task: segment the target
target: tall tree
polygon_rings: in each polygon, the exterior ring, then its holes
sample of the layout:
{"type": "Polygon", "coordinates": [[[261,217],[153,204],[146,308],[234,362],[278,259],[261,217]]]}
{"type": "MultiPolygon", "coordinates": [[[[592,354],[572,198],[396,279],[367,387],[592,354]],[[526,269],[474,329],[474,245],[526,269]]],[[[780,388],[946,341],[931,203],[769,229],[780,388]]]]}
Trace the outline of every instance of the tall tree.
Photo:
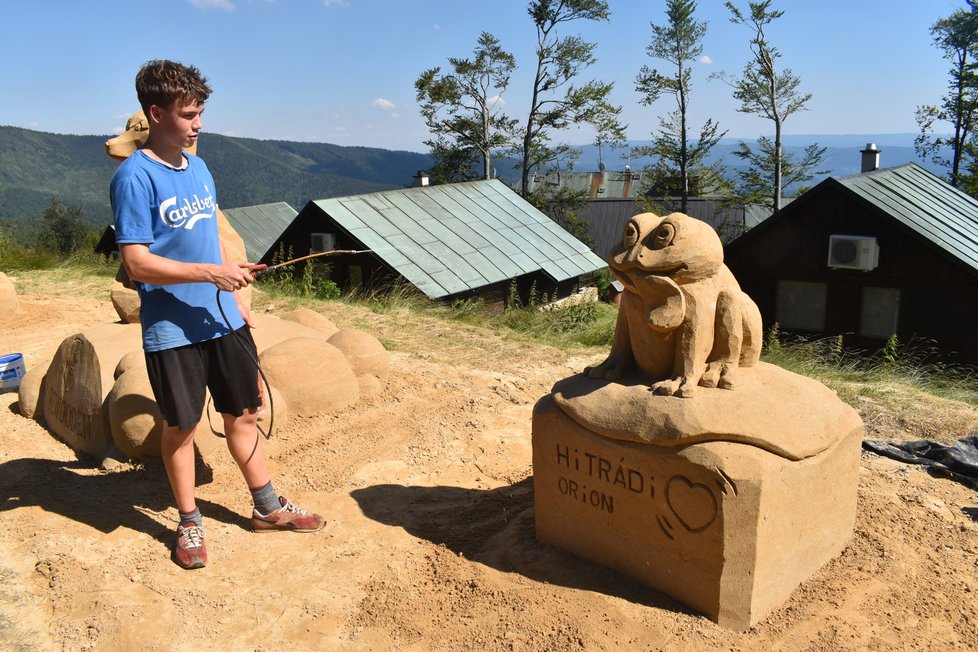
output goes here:
{"type": "Polygon", "coordinates": [[[698,140],[691,140],[689,134],[688,115],[693,63],[702,53],[702,40],[706,33],[708,23],[696,21],[693,15],[697,6],[696,0],[667,0],[666,7],[667,22],[662,26],[651,23],[652,39],[646,50],[650,57],[667,61],[675,71],[666,75],[648,66],[642,67],[636,79],[636,91],[642,95],[640,102],[647,106],[652,105],[664,94],[673,95],[676,105],[675,110],[659,118],[659,133],[653,136],[652,145],[633,149],[633,156],[654,156],[656,161],[650,168],[654,185],[662,188],[670,195],[680,195],[679,209],[687,213],[690,190],[690,176],[698,173],[702,181],[716,171],[701,169],[708,154],[727,132],[720,132],[717,124],[709,118],[701,129],[698,140]]]}
{"type": "Polygon", "coordinates": [[[930,30],[935,44],[952,64],[949,73],[948,91],[940,105],[923,105],[917,107],[916,120],[921,131],[915,140],[915,147],[919,156],[930,159],[936,164],[948,169],[948,179],[953,186],[971,185],[964,178],[966,169],[974,166],[975,156],[975,131],[978,121],[978,70],[975,65],[978,54],[978,11],[973,0],[967,0],[968,9],[958,9],[948,17],[937,20],[930,30]],[[947,137],[932,137],[934,123],[949,123],[953,132],[947,137]],[[950,146],[951,158],[947,159],[941,151],[950,146]]]}
{"type": "MultiPolygon", "coordinates": [[[[753,149],[743,142],[739,143],[733,154],[745,162],[746,167],[738,172],[738,197],[744,204],[762,204],[769,205],[771,200],[770,191],[775,182],[773,176],[775,167],[770,164],[776,155],[774,142],[769,138],[763,136],[758,139],[756,148],[753,149]]],[[[818,175],[827,174],[828,170],[816,170],[827,149],[813,144],[806,147],[800,158],[785,156],[783,152],[779,168],[783,185],[787,187],[808,181],[818,175]]]]}
{"type": "Polygon", "coordinates": [[[66,206],[56,197],[52,197],[49,207],[45,211],[41,218],[36,247],[40,250],[49,251],[67,256],[77,251],[90,242],[91,238],[91,231],[81,218],[81,206],[66,206]]]}
{"type": "MultiPolygon", "coordinates": [[[[752,57],[745,67],[741,77],[733,82],[733,97],[741,103],[737,111],[756,114],[773,122],[774,130],[773,147],[768,158],[772,182],[770,206],[776,211],[780,209],[783,190],[783,165],[788,158],[784,153],[782,141],[783,122],[792,115],[806,109],[806,104],[812,98],[810,93],[802,94],[799,89],[801,81],[788,67],[778,71],[777,62],[781,55],[780,51],[766,40],[765,27],[782,16],[784,12],[769,9],[773,0],[749,1],[749,16],[729,1],[724,4],[732,12],[731,22],[745,26],[753,33],[749,45],[752,57]]],[[[820,163],[821,157],[800,161],[814,169],[820,163]]],[[[751,149],[745,143],[741,143],[742,148],[751,149]]]]}
{"type": "Polygon", "coordinates": [[[472,59],[448,58],[453,72],[444,75],[438,67],[425,70],[415,82],[418,100],[421,104],[421,113],[433,137],[425,143],[431,147],[435,162],[434,177],[442,181],[454,181],[476,178],[474,162],[481,162],[481,178],[488,179],[493,176],[492,156],[494,151],[511,145],[518,121],[507,117],[502,111],[503,103],[501,96],[508,86],[511,74],[516,67],[515,57],[501,48],[498,39],[486,32],[481,33],[472,59]]]}
{"type": "Polygon", "coordinates": [[[551,132],[563,129],[572,124],[591,124],[598,132],[597,143],[621,142],[625,140],[624,129],[617,120],[622,107],[613,105],[607,100],[614,84],[592,80],[576,87],[573,83],[581,71],[596,61],[593,52],[596,45],[576,36],[559,37],[557,31],[563,24],[578,20],[607,21],[611,15],[606,0],[532,0],[527,9],[534,23],[537,37],[536,64],[529,111],[523,132],[520,150],[521,194],[528,197],[530,173],[570,152],[567,145],[550,146],[551,132]]]}

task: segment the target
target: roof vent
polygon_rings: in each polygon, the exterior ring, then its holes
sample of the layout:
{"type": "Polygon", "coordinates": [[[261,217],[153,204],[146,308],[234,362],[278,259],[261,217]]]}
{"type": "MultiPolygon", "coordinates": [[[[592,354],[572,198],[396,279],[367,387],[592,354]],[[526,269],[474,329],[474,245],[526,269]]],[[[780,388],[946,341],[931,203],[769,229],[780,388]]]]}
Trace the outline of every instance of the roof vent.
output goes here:
{"type": "Polygon", "coordinates": [[[868,236],[840,235],[830,235],[829,244],[828,267],[836,269],[849,269],[865,271],[870,271],[878,267],[879,249],[876,237],[868,236]]]}

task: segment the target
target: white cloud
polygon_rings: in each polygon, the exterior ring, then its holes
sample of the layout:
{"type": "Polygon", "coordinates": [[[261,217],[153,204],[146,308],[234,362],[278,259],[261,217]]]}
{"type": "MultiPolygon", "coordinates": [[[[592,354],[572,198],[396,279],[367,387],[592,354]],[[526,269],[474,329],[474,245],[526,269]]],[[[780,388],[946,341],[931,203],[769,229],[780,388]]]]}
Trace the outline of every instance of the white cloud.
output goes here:
{"type": "Polygon", "coordinates": [[[711,57],[707,55],[703,55],[699,57],[698,61],[703,64],[709,65],[713,63],[713,61],[711,57]]]}
{"type": "Polygon", "coordinates": [[[384,98],[377,98],[371,102],[372,106],[379,108],[383,110],[392,111],[397,108],[394,103],[384,98]]]}
{"type": "Polygon", "coordinates": [[[491,97],[487,98],[487,102],[488,106],[493,107],[498,106],[502,107],[507,105],[505,101],[500,95],[496,95],[491,97]]]}
{"type": "Polygon", "coordinates": [[[218,9],[231,12],[236,10],[236,6],[229,0],[187,0],[190,4],[199,9],[205,10],[212,9],[218,9]]]}
{"type": "Polygon", "coordinates": [[[340,7],[342,8],[349,7],[349,3],[345,0],[324,0],[324,5],[327,7],[340,7]]]}

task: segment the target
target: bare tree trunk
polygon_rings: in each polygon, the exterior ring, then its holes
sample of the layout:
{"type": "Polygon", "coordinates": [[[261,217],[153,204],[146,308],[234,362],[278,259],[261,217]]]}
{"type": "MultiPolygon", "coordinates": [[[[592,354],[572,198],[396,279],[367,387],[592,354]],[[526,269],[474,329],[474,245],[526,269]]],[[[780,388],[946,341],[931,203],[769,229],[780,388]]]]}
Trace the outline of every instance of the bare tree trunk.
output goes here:
{"type": "Polygon", "coordinates": [[[782,125],[780,119],[775,120],[775,151],[774,174],[774,186],[773,195],[775,212],[779,211],[781,207],[782,189],[782,125]]]}
{"type": "Polygon", "coordinates": [[[681,212],[687,214],[688,209],[689,189],[688,164],[687,129],[687,100],[686,95],[687,91],[684,82],[682,61],[680,61],[678,78],[679,82],[679,91],[676,96],[679,102],[680,122],[680,152],[681,212]]]}

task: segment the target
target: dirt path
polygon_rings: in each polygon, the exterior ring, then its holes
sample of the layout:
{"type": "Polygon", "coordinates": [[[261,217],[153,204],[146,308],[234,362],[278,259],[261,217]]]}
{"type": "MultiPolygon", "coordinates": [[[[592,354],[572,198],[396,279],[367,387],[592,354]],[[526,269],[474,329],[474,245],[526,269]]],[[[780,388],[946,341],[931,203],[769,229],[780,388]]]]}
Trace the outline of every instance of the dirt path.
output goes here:
{"type": "MultiPolygon", "coordinates": [[[[257,535],[248,530],[249,497],[220,439],[201,435],[198,497],[208,534],[209,567],[189,573],[169,560],[176,515],[161,465],[156,461],[106,474],[83,460],[36,423],[16,414],[16,394],[0,394],[0,649],[81,650],[701,650],[976,649],[978,641],[978,496],[964,486],[873,455],[864,455],[860,479],[857,531],[847,550],[800,587],[783,607],[746,634],[730,633],[680,605],[613,572],[535,542],[529,420],[533,404],[555,382],[592,360],[591,352],[566,353],[506,340],[479,330],[436,322],[412,332],[397,318],[339,304],[329,316],[338,324],[367,328],[391,348],[391,376],[384,396],[334,416],[291,421],[267,443],[277,488],[301,504],[316,507],[330,519],[326,530],[316,535],[257,535]]],[[[2,352],[24,351],[28,367],[49,355],[65,335],[116,319],[107,300],[30,293],[21,297],[21,312],[0,322],[2,352]]],[[[888,436],[921,437],[903,419],[888,419],[876,403],[866,413],[888,436]]],[[[975,431],[978,417],[973,409],[954,406],[955,427],[975,431]]],[[[932,429],[941,415],[919,420],[932,429]]],[[[967,433],[942,433],[949,440],[967,433]]]]}

